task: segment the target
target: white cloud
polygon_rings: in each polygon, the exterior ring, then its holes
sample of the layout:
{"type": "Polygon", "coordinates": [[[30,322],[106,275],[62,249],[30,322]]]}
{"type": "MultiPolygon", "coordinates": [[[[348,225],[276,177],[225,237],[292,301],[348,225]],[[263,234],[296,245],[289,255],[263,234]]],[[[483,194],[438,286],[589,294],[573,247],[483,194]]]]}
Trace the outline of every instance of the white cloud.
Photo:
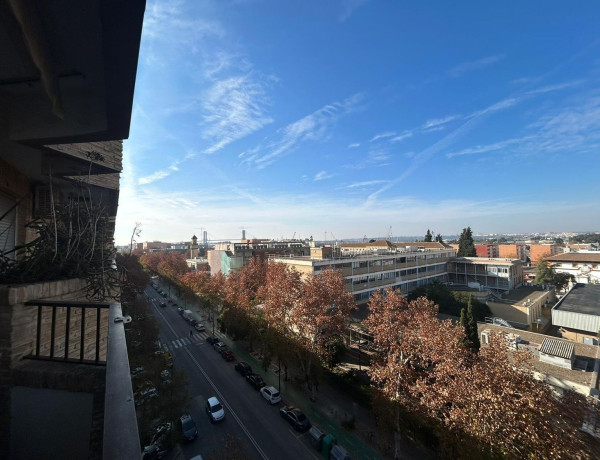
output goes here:
{"type": "Polygon", "coordinates": [[[458,151],[446,154],[446,158],[451,158],[459,156],[479,154],[482,153],[486,153],[491,151],[502,150],[509,146],[519,144],[528,139],[529,138],[518,138],[516,139],[510,139],[503,141],[491,144],[484,145],[480,145],[472,147],[458,151]]]}
{"type": "Polygon", "coordinates": [[[359,143],[352,143],[348,145],[348,148],[356,148],[360,147],[361,144],[359,143]]]}
{"type": "Polygon", "coordinates": [[[370,142],[372,142],[376,141],[380,139],[383,139],[391,137],[396,136],[396,132],[393,132],[389,131],[391,132],[386,132],[380,133],[376,135],[372,138],[371,137],[370,142]]]}
{"type": "Polygon", "coordinates": [[[252,78],[251,74],[227,78],[214,83],[205,94],[203,102],[204,115],[203,130],[203,137],[213,143],[203,151],[208,154],[216,152],[231,143],[261,129],[274,120],[266,115],[267,97],[263,86],[252,78]]]}
{"type": "Polygon", "coordinates": [[[493,55],[484,58],[472,61],[459,64],[450,69],[447,73],[451,77],[459,77],[468,72],[482,69],[491,65],[503,59],[505,55],[493,55]]]}
{"type": "Polygon", "coordinates": [[[409,138],[413,136],[413,133],[409,131],[406,131],[401,134],[390,139],[390,142],[399,142],[405,139],[409,138]]]}
{"type": "Polygon", "coordinates": [[[328,174],[324,169],[323,171],[321,171],[316,174],[315,175],[313,179],[314,181],[318,181],[327,179],[333,177],[333,175],[332,174],[328,174]]]}
{"type": "Polygon", "coordinates": [[[374,185],[378,185],[386,182],[388,181],[382,180],[370,180],[372,181],[367,181],[357,182],[350,184],[344,187],[349,189],[356,188],[360,188],[369,187],[374,185]]]}
{"type": "Polygon", "coordinates": [[[245,159],[247,164],[252,164],[259,168],[263,168],[271,164],[276,161],[278,157],[296,148],[299,144],[310,141],[315,142],[324,138],[329,128],[342,116],[349,114],[355,109],[362,98],[362,94],[356,94],[340,102],[336,102],[329,104],[310,114],[286,126],[275,133],[272,140],[267,140],[264,147],[261,146],[260,150],[267,152],[261,155],[256,155],[249,159],[245,159]]]}
{"type": "Polygon", "coordinates": [[[422,127],[423,130],[429,130],[432,128],[438,127],[445,124],[458,119],[461,117],[458,115],[451,115],[442,118],[427,120],[422,127]]]}

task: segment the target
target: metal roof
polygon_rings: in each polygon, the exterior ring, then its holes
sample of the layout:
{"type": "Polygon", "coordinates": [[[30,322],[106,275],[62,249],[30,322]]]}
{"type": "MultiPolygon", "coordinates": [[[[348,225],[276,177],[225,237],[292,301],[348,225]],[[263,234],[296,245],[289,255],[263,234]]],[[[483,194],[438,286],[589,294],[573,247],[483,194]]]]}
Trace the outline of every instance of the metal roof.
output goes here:
{"type": "Polygon", "coordinates": [[[545,338],[542,343],[540,347],[539,352],[549,355],[559,357],[565,359],[572,359],[574,352],[574,343],[570,342],[557,340],[549,338],[545,338]]]}

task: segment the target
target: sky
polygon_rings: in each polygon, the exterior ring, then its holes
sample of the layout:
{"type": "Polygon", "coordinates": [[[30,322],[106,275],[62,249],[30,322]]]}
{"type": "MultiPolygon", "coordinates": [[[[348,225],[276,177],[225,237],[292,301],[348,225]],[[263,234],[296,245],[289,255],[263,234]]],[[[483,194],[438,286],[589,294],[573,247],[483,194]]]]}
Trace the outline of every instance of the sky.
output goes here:
{"type": "Polygon", "coordinates": [[[147,1],[129,139],[125,141],[116,237],[117,244],[128,244],[136,221],[142,224],[138,241],[186,241],[206,230],[210,240],[238,240],[245,228],[247,237],[338,239],[425,234],[427,230],[453,236],[469,225],[475,233],[571,232],[600,230],[600,2],[533,1],[523,2],[404,2],[388,0],[188,0],[147,1]]]}

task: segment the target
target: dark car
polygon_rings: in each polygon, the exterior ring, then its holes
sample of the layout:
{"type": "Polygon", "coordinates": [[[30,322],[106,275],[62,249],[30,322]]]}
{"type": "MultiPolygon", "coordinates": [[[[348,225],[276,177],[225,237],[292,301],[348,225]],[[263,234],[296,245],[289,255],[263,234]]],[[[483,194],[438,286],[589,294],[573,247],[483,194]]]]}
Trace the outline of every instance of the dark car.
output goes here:
{"type": "Polygon", "coordinates": [[[190,414],[185,414],[180,417],[182,433],[185,439],[189,441],[195,439],[198,433],[196,425],[190,414]]]}
{"type": "Polygon", "coordinates": [[[160,302],[160,307],[164,308],[165,306],[166,308],[166,303],[164,302],[160,302]]]}
{"type": "Polygon", "coordinates": [[[213,345],[219,342],[219,339],[213,336],[208,336],[206,340],[209,344],[213,345]]]}
{"type": "Polygon", "coordinates": [[[256,390],[260,390],[261,388],[265,386],[265,383],[261,376],[257,374],[252,373],[245,376],[246,380],[246,381],[252,385],[256,390]]]}
{"type": "Polygon", "coordinates": [[[214,350],[218,352],[219,353],[221,353],[227,350],[228,350],[228,348],[226,344],[220,341],[214,344],[213,345],[214,350]]]}
{"type": "Polygon", "coordinates": [[[235,360],[235,355],[230,351],[232,350],[226,350],[221,353],[222,358],[227,361],[231,361],[235,360]]]}
{"type": "Polygon", "coordinates": [[[309,430],[311,426],[311,424],[309,420],[303,412],[296,408],[292,406],[286,406],[280,409],[280,413],[281,417],[285,419],[293,426],[295,430],[302,432],[309,430]]]}
{"type": "Polygon", "coordinates": [[[242,361],[235,364],[235,370],[245,377],[246,375],[254,373],[252,371],[252,370],[251,366],[247,363],[242,361]]]}

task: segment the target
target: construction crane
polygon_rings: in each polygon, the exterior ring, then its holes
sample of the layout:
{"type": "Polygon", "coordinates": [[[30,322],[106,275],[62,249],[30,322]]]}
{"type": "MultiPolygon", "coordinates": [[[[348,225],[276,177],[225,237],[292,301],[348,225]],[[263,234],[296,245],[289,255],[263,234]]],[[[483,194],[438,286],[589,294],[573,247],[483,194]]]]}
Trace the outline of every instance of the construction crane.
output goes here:
{"type": "Polygon", "coordinates": [[[391,242],[392,238],[392,226],[390,226],[389,229],[387,237],[387,241],[391,242]]]}

